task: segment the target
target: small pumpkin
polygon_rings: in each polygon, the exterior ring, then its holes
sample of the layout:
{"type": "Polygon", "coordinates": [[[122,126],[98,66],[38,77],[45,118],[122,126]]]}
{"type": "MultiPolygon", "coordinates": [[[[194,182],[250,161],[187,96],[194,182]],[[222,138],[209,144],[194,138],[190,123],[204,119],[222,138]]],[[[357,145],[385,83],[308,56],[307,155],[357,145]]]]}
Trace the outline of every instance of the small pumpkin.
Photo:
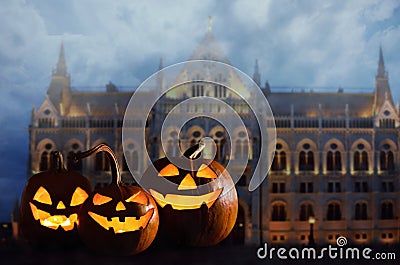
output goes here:
{"type": "Polygon", "coordinates": [[[148,248],[154,239],[157,233],[159,221],[157,206],[154,200],[146,191],[139,187],[125,185],[121,183],[121,178],[118,163],[114,154],[107,145],[102,144],[86,152],[74,154],[75,160],[81,159],[100,152],[105,152],[110,163],[112,174],[112,182],[108,186],[95,190],[81,208],[78,228],[79,234],[83,242],[90,248],[97,251],[114,255],[130,255],[138,253],[148,248]]]}
{"type": "Polygon", "coordinates": [[[160,241],[164,242],[168,242],[174,241],[180,245],[199,246],[211,246],[217,244],[227,237],[233,228],[237,217],[238,207],[238,202],[237,193],[230,175],[221,164],[213,160],[210,161],[200,157],[203,146],[195,145],[185,152],[184,157],[178,158],[179,164],[188,169],[183,169],[169,161],[168,158],[161,158],[154,163],[154,167],[149,167],[144,174],[142,179],[146,186],[150,186],[150,192],[155,199],[159,207],[160,219],[160,241]],[[171,186],[165,185],[165,179],[174,184],[171,186]],[[200,188],[205,184],[205,189],[200,188]],[[156,185],[162,180],[160,185],[156,185]]]}
{"type": "Polygon", "coordinates": [[[76,228],[78,217],[78,211],[80,207],[88,197],[92,190],[90,182],[83,176],[76,172],[66,170],[64,164],[62,155],[59,151],[51,152],[51,157],[50,170],[33,175],[28,181],[22,194],[20,209],[20,227],[27,240],[35,244],[48,245],[73,243],[78,238],[76,228]]]}

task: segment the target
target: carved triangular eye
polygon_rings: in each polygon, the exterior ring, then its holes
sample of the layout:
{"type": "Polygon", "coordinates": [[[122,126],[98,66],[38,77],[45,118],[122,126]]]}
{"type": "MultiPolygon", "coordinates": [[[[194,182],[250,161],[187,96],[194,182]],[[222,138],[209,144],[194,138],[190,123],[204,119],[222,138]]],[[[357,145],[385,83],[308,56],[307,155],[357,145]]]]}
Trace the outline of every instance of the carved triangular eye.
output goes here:
{"type": "Polygon", "coordinates": [[[83,204],[84,201],[88,198],[88,194],[82,189],[79,187],[77,187],[72,196],[70,206],[75,206],[83,204]]]}
{"type": "Polygon", "coordinates": [[[34,196],[33,200],[35,200],[41,203],[52,205],[52,201],[50,195],[47,190],[43,187],[41,186],[37,191],[34,196]]]}
{"type": "Polygon", "coordinates": [[[213,178],[211,179],[217,178],[217,176],[216,174],[208,165],[202,164],[199,169],[196,175],[197,177],[204,178],[213,178]]]}
{"type": "Polygon", "coordinates": [[[140,204],[147,205],[148,203],[148,199],[144,193],[140,191],[138,192],[127,199],[124,201],[128,202],[132,202],[140,204]]]}
{"type": "Polygon", "coordinates": [[[172,164],[169,164],[161,170],[158,175],[159,176],[167,177],[172,176],[177,176],[179,175],[179,171],[177,167],[176,166],[172,164]]]}
{"type": "Polygon", "coordinates": [[[112,198],[105,196],[102,195],[98,193],[96,193],[93,198],[93,204],[96,205],[101,205],[107,203],[112,200],[112,198]]]}

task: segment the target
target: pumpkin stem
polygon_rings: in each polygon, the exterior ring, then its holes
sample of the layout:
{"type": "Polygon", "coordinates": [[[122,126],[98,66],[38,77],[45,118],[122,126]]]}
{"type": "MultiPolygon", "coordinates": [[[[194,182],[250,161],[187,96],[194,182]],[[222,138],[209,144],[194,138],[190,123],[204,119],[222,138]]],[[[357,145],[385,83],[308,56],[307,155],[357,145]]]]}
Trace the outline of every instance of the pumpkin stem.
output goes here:
{"type": "Polygon", "coordinates": [[[67,171],[64,165],[64,162],[62,153],[58,151],[52,151],[50,155],[51,161],[50,166],[50,170],[52,171],[59,172],[63,172],[67,171]]]}
{"type": "Polygon", "coordinates": [[[112,175],[112,184],[115,184],[120,185],[121,181],[121,177],[119,169],[119,165],[116,157],[114,153],[110,147],[108,145],[104,144],[100,144],[95,147],[84,152],[72,153],[69,157],[70,160],[75,163],[80,160],[82,159],[98,153],[101,152],[105,152],[108,160],[109,161],[112,175]]]}
{"type": "Polygon", "coordinates": [[[199,143],[191,147],[185,151],[184,156],[190,159],[191,160],[197,159],[198,158],[202,151],[205,147],[206,146],[203,140],[202,139],[199,143]]]}

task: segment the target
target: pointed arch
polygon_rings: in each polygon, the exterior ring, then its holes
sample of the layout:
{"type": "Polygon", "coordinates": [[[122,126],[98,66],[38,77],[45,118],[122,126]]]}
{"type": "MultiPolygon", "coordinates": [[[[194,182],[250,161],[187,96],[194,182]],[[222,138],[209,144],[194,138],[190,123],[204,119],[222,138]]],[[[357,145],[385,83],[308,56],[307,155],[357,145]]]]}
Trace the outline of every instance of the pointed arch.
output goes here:
{"type": "Polygon", "coordinates": [[[36,156],[34,156],[39,158],[39,159],[36,164],[34,161],[33,169],[36,169],[36,171],[45,171],[49,169],[50,169],[50,153],[58,148],[56,146],[54,142],[54,141],[48,138],[45,138],[38,143],[35,150],[36,156]]]}
{"type": "Polygon", "coordinates": [[[344,146],[342,142],[336,138],[333,138],[326,142],[323,149],[323,170],[325,173],[328,171],[340,172],[345,173],[346,156],[342,154],[344,154],[345,150],[344,146]]]}
{"type": "Polygon", "coordinates": [[[288,159],[290,156],[289,147],[287,143],[282,139],[279,138],[276,140],[275,153],[272,163],[271,168],[272,171],[286,171],[291,168],[290,167],[290,159],[288,159]]]}
{"type": "Polygon", "coordinates": [[[308,138],[305,138],[298,143],[296,147],[296,151],[298,152],[296,167],[297,165],[296,171],[314,171],[319,167],[315,166],[319,164],[319,159],[317,155],[317,146],[315,142],[308,138]]]}
{"type": "Polygon", "coordinates": [[[362,138],[357,140],[352,144],[351,149],[351,165],[352,171],[371,171],[372,169],[373,161],[373,157],[371,149],[371,145],[364,139],[363,140],[362,138]]]}
{"type": "MultiPolygon", "coordinates": [[[[65,154],[67,157],[70,153],[75,152],[82,151],[84,150],[84,146],[82,142],[76,138],[71,138],[64,146],[65,154]]],[[[80,160],[75,163],[68,159],[67,162],[67,167],[69,170],[81,172],[83,168],[83,162],[84,161],[80,160]]]]}

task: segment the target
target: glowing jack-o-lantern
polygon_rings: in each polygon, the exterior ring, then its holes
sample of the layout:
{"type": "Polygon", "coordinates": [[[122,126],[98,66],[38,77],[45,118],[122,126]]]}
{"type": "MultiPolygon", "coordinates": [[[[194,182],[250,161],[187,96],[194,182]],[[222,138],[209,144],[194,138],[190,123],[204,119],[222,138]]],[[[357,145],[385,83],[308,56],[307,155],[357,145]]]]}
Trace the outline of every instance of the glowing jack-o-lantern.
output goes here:
{"type": "Polygon", "coordinates": [[[154,163],[154,167],[149,167],[144,174],[142,180],[148,188],[159,206],[160,220],[160,230],[159,235],[161,241],[169,242],[174,241],[181,245],[200,246],[209,246],[217,244],[227,237],[234,226],[237,217],[238,207],[237,193],[232,178],[222,165],[215,161],[211,161],[197,156],[193,156],[194,153],[201,154],[199,150],[199,145],[195,145],[185,152],[184,157],[177,158],[179,163],[186,164],[183,169],[171,162],[166,158],[159,159],[154,163]],[[168,180],[172,185],[167,187],[164,180],[168,180]],[[202,184],[206,186],[205,189],[201,189],[202,184]],[[160,185],[157,185],[163,177],[163,180],[160,185]]]}
{"type": "Polygon", "coordinates": [[[108,186],[95,190],[81,208],[78,228],[79,234],[82,240],[88,247],[101,252],[116,255],[131,255],[142,251],[149,247],[157,233],[159,220],[157,207],[155,202],[151,196],[144,190],[140,187],[123,185],[122,183],[117,160],[113,152],[108,146],[102,144],[86,152],[75,154],[75,159],[81,159],[102,151],[105,152],[110,162],[112,174],[112,182],[108,186]]]}
{"type": "Polygon", "coordinates": [[[80,207],[88,197],[92,190],[90,183],[85,177],[75,172],[65,170],[62,156],[60,152],[51,152],[51,170],[34,175],[29,179],[23,192],[20,209],[20,225],[24,236],[33,243],[46,244],[63,243],[73,242],[77,239],[75,227],[78,221],[78,211],[80,207]]]}

